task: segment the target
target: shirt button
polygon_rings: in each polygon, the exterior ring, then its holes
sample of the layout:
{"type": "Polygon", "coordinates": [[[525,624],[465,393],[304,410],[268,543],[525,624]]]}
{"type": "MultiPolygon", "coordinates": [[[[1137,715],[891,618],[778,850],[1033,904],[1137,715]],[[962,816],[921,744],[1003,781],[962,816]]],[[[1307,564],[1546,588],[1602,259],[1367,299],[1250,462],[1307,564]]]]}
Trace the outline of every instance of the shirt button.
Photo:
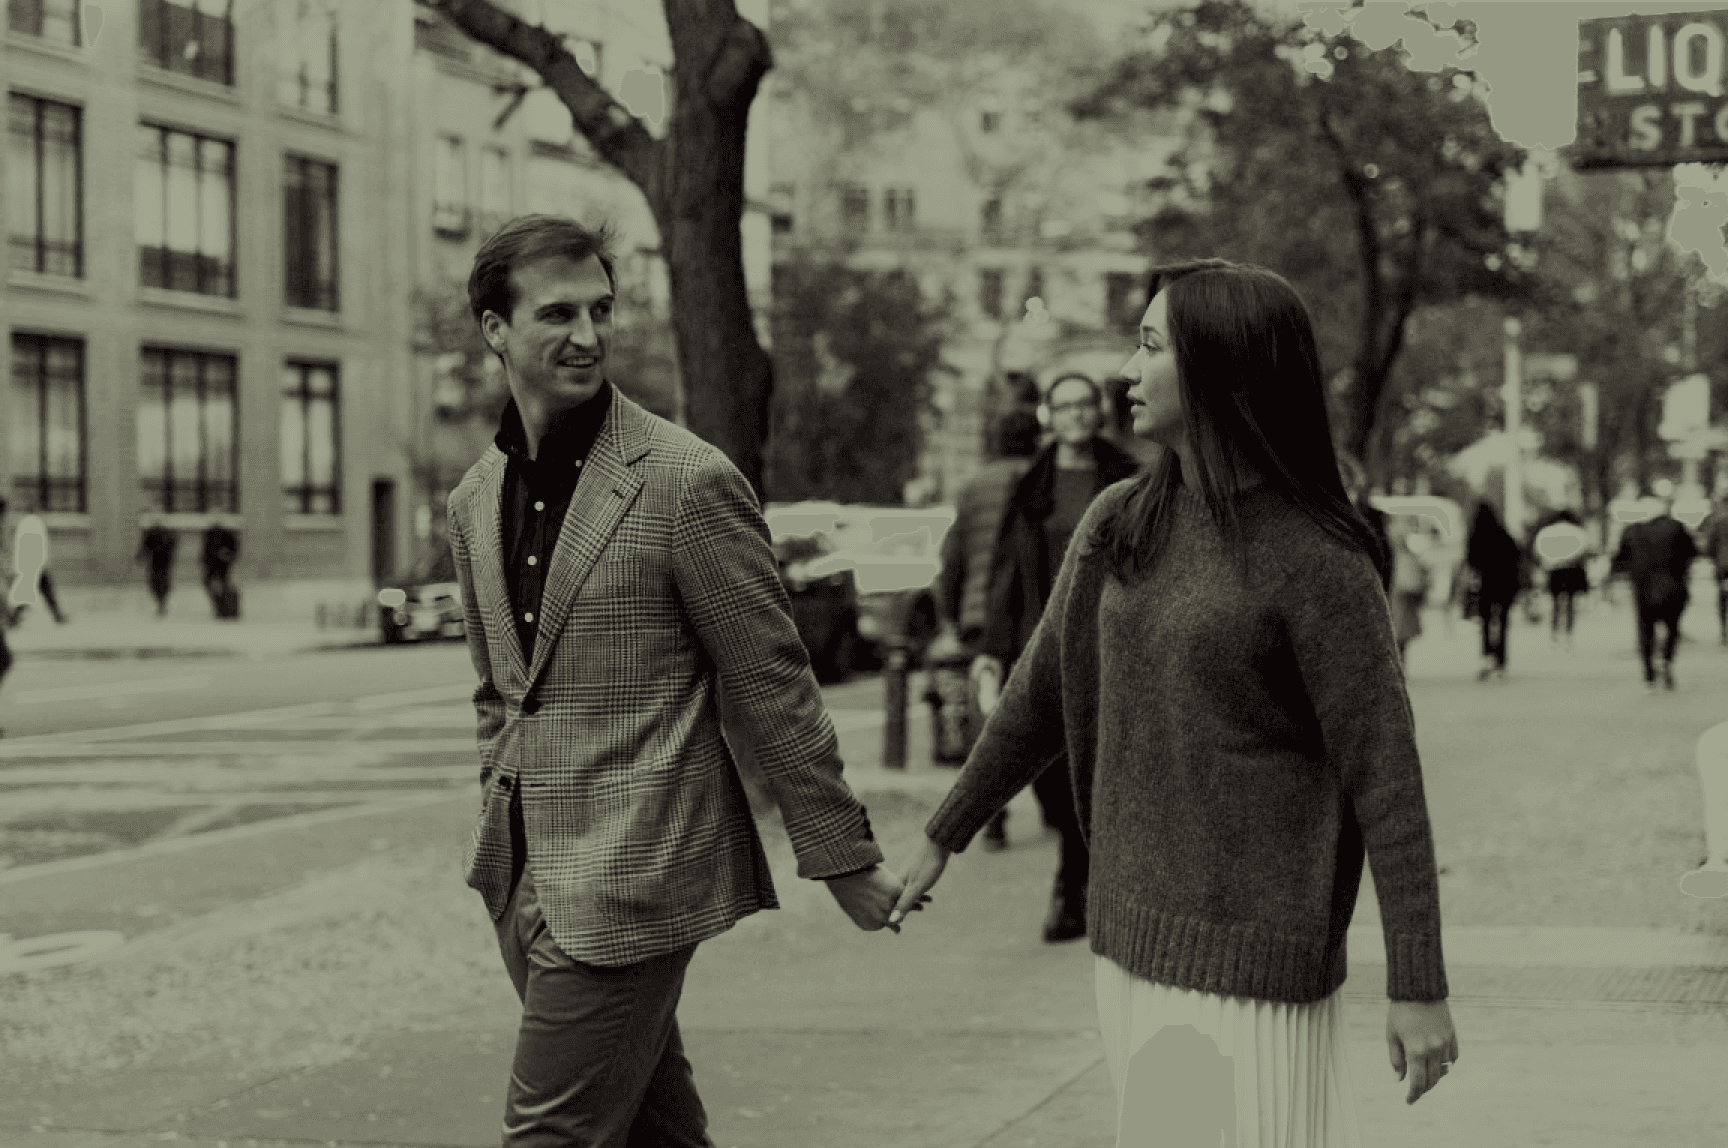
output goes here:
{"type": "Polygon", "coordinates": [[[544,510],[544,501],[537,501],[533,504],[536,511],[540,511],[544,510]]]}
{"type": "Polygon", "coordinates": [[[524,616],[526,622],[531,623],[534,621],[534,616],[532,612],[526,612],[524,616]]]}
{"type": "Polygon", "coordinates": [[[533,566],[537,565],[537,557],[531,555],[527,559],[527,563],[529,566],[533,566]]]}

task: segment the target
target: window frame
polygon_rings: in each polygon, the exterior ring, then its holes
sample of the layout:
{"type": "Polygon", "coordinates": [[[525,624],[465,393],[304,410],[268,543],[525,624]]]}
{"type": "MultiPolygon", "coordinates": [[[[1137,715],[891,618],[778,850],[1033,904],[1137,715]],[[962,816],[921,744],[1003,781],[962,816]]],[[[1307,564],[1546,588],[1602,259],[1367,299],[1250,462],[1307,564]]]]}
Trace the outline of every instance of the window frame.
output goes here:
{"type": "Polygon", "coordinates": [[[979,310],[987,317],[994,320],[1001,320],[1004,316],[1006,295],[1005,272],[1001,267],[979,267],[979,310]]]}
{"type": "Polygon", "coordinates": [[[871,198],[868,187],[858,183],[840,184],[840,219],[842,230],[851,234],[868,234],[870,230],[871,216],[870,204],[871,198]]]}
{"type": "Polygon", "coordinates": [[[319,158],[285,151],[283,177],[283,287],[285,303],[289,306],[337,314],[341,310],[340,169],[338,164],[319,158]],[[315,232],[316,215],[308,176],[313,168],[322,169],[327,175],[324,191],[329,230],[328,235],[330,278],[327,284],[317,284],[314,271],[318,260],[315,248],[304,241],[315,232]],[[298,171],[304,218],[295,221],[290,179],[298,171]],[[297,250],[293,241],[297,221],[303,248],[297,250]],[[297,273],[302,293],[296,295],[297,273]]]}
{"type": "MultiPolygon", "coordinates": [[[[23,269],[35,274],[77,279],[85,279],[85,206],[82,106],[18,91],[8,91],[8,151],[13,141],[11,112],[15,101],[27,101],[34,105],[32,142],[34,146],[35,182],[35,256],[32,266],[23,269]],[[74,270],[69,274],[47,270],[48,240],[45,228],[46,141],[45,126],[47,109],[50,105],[66,109],[72,113],[71,124],[73,135],[71,146],[74,162],[74,234],[71,253],[74,270]]],[[[8,267],[14,267],[12,252],[18,248],[20,236],[11,233],[8,225],[8,267]]]]}
{"type": "Polygon", "coordinates": [[[40,39],[47,43],[76,48],[83,47],[83,0],[58,0],[64,6],[70,8],[71,39],[67,40],[49,38],[42,31],[48,6],[56,0],[7,0],[8,17],[6,30],[11,33],[40,39]],[[15,13],[33,7],[36,27],[33,31],[13,23],[15,13]]]}
{"type": "Polygon", "coordinates": [[[278,33],[285,25],[297,31],[293,39],[296,49],[292,59],[295,69],[291,72],[279,62],[278,69],[277,100],[281,105],[307,114],[335,117],[341,113],[339,74],[339,23],[337,6],[325,0],[300,0],[298,14],[278,24],[278,33]],[[325,86],[328,108],[311,107],[309,97],[314,88],[308,76],[309,58],[301,49],[307,46],[304,37],[299,33],[304,21],[315,10],[323,14],[328,23],[328,81],[325,86]],[[299,97],[297,101],[282,98],[284,82],[297,83],[299,97]]]}
{"type": "MultiPolygon", "coordinates": [[[[140,347],[140,391],[146,388],[144,365],[151,355],[162,355],[163,473],[159,480],[137,473],[139,488],[147,504],[160,513],[238,513],[240,504],[240,362],[237,354],[204,351],[159,344],[145,344],[140,347]],[[194,505],[186,507],[175,505],[174,494],[179,483],[173,468],[173,367],[177,358],[186,358],[197,362],[196,388],[200,445],[196,478],[191,480],[195,492],[194,505]],[[225,481],[206,477],[212,454],[206,436],[208,398],[212,392],[208,379],[208,365],[216,360],[230,363],[228,471],[231,477],[225,481]],[[159,483],[160,489],[152,492],[151,483],[159,483]],[[227,498],[211,498],[213,492],[227,498]]],[[[152,396],[141,394],[139,405],[140,416],[152,396]]]]}
{"type": "Polygon", "coordinates": [[[341,403],[341,364],[337,361],[290,357],[283,360],[283,375],[297,371],[297,384],[291,388],[284,382],[280,389],[282,408],[279,417],[286,418],[290,403],[298,399],[302,449],[298,470],[300,484],[291,486],[282,475],[281,490],[286,513],[324,518],[337,518],[343,514],[342,484],[343,470],[341,403]],[[311,482],[311,437],[308,432],[312,403],[327,400],[330,407],[331,482],[327,488],[311,482]],[[309,381],[312,371],[327,370],[330,376],[329,395],[314,394],[309,381]],[[311,509],[313,499],[327,494],[330,510],[311,509]],[[288,504],[296,497],[299,504],[297,509],[288,504]]]}
{"type": "Polygon", "coordinates": [[[21,385],[21,364],[26,364],[33,344],[36,352],[34,382],[38,412],[37,441],[38,455],[31,475],[27,477],[17,470],[20,460],[12,456],[9,486],[23,506],[39,508],[42,513],[88,513],[89,480],[88,348],[84,338],[16,331],[11,334],[12,377],[11,385],[15,392],[21,385]],[[56,505],[51,493],[55,484],[65,480],[51,473],[49,461],[49,352],[56,344],[76,350],[76,372],[78,461],[73,508],[56,505]],[[28,497],[23,489],[27,483],[29,487],[28,497]]]}
{"type": "Polygon", "coordinates": [[[469,193],[465,140],[454,133],[440,132],[435,137],[432,219],[433,231],[439,236],[455,239],[465,238],[471,229],[473,213],[469,193]],[[458,200],[446,201],[440,197],[448,188],[444,187],[441,178],[448,171],[453,171],[458,200]],[[444,148],[452,143],[454,147],[450,154],[453,168],[446,168],[444,148]]]}
{"type": "MultiPolygon", "coordinates": [[[[137,0],[138,49],[145,63],[171,73],[234,88],[235,39],[234,0],[223,0],[226,9],[220,17],[206,15],[200,7],[192,7],[182,0],[137,0]],[[206,42],[202,35],[204,20],[220,22],[222,37],[222,61],[220,78],[208,74],[208,69],[195,65],[191,68],[180,66],[175,60],[169,44],[170,24],[167,13],[170,8],[191,14],[200,33],[196,41],[201,45],[206,42]],[[156,43],[146,40],[152,30],[158,32],[156,43]]],[[[201,4],[207,0],[192,0],[192,4],[201,4]]],[[[200,50],[198,59],[205,58],[200,50]]]]}
{"type": "Polygon", "coordinates": [[[159,249],[160,282],[151,282],[146,277],[147,264],[144,244],[135,240],[139,256],[139,284],[143,287],[221,298],[238,299],[238,202],[239,150],[237,141],[141,119],[139,129],[157,132],[159,147],[163,210],[163,244],[159,249]],[[184,135],[195,141],[197,161],[196,174],[205,172],[203,145],[207,143],[225,145],[228,150],[227,182],[228,204],[229,258],[226,271],[228,291],[221,292],[202,289],[209,263],[214,264],[216,260],[200,251],[182,252],[168,246],[169,160],[168,138],[173,135],[184,135]],[[193,256],[197,285],[190,289],[172,286],[169,257],[170,253],[193,256]]]}

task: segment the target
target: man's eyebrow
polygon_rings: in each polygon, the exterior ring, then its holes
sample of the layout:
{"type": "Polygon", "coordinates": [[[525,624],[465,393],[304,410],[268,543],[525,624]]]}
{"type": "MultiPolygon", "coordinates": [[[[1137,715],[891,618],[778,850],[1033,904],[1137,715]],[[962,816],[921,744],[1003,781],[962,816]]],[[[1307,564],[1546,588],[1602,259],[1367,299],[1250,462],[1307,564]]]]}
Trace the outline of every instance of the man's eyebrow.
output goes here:
{"type": "MultiPolygon", "coordinates": [[[[574,308],[578,305],[569,300],[555,300],[543,304],[536,308],[534,314],[539,315],[551,310],[561,308],[574,308]]],[[[606,294],[594,300],[589,306],[597,306],[603,304],[611,304],[615,302],[615,296],[611,294],[606,294]]]]}

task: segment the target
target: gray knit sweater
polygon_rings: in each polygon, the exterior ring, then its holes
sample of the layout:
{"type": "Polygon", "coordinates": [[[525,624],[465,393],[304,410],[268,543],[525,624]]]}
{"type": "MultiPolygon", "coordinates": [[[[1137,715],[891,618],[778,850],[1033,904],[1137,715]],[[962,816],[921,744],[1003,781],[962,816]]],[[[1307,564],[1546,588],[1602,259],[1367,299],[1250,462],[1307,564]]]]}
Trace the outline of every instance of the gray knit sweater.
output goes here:
{"type": "Polygon", "coordinates": [[[1359,890],[1365,851],[1372,860],[1384,929],[1390,999],[1426,1001],[1447,997],[1441,942],[1437,871],[1409,703],[1384,594],[1371,559],[1346,548],[1277,492],[1263,486],[1237,496],[1250,551],[1246,579],[1227,556],[1221,535],[1195,491],[1178,487],[1166,548],[1147,579],[1125,587],[1088,543],[1097,521],[1123,503],[1129,480],[1103,491],[1088,510],[1060,569],[1047,610],[955,785],[926,828],[931,839],[956,853],[1055,756],[1066,750],[1092,858],[1087,917],[1091,948],[1144,979],[1181,988],[1271,1001],[1310,1002],[1331,994],[1346,978],[1345,939],[1359,890]]]}

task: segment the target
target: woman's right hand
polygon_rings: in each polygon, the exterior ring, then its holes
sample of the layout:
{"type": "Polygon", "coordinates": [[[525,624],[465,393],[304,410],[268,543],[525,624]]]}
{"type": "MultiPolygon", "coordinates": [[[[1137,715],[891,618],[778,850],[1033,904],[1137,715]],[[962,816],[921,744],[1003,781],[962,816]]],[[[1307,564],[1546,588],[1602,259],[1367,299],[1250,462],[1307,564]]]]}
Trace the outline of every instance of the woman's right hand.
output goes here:
{"type": "Polygon", "coordinates": [[[909,912],[918,907],[929,889],[939,880],[950,854],[948,850],[925,836],[905,875],[902,894],[889,917],[889,926],[897,926],[909,912]]]}

